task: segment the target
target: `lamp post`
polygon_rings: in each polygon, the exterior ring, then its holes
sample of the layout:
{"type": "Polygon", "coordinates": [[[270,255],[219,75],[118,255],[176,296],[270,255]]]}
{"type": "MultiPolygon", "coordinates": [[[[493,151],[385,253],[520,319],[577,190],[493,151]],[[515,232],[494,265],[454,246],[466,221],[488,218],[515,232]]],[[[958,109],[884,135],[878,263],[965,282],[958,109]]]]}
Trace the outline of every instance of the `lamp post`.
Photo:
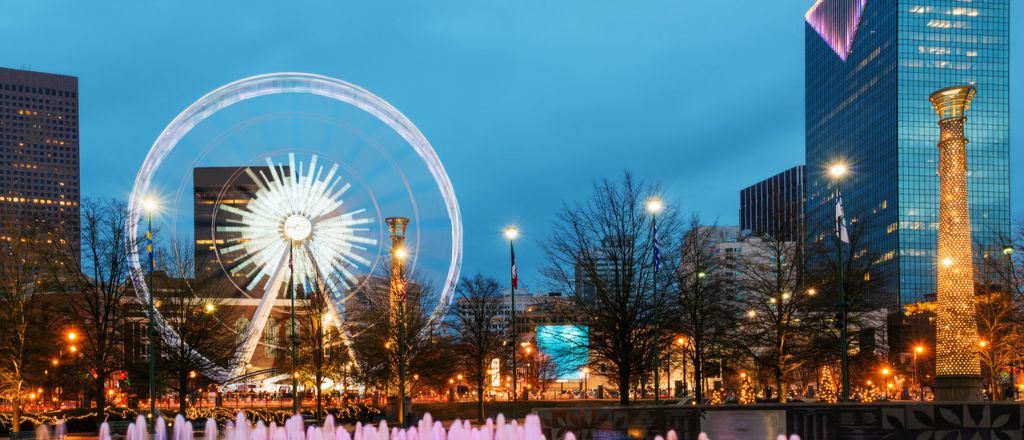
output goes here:
{"type": "MultiPolygon", "coordinates": [[[[1006,258],[1007,269],[1007,283],[1008,287],[1007,292],[1011,291],[1009,288],[1014,279],[1013,259],[1014,249],[1012,245],[1008,245],[1004,247],[1003,252],[1006,258]]],[[[1009,370],[1010,374],[1011,394],[1011,400],[1016,401],[1017,397],[1016,395],[1018,389],[1015,376],[1016,363],[1011,361],[1009,370]]]]}
{"type": "Polygon", "coordinates": [[[505,229],[504,234],[509,243],[511,268],[510,275],[511,326],[512,370],[512,387],[511,391],[513,412],[513,418],[517,418],[517,402],[518,398],[517,393],[517,376],[518,376],[516,356],[516,346],[518,345],[517,320],[517,314],[515,302],[515,295],[518,279],[515,258],[514,246],[513,242],[517,238],[519,233],[516,227],[510,226],[505,229]]]}
{"type": "MultiPolygon", "coordinates": [[[[143,207],[147,214],[147,244],[148,260],[149,298],[148,305],[149,313],[147,327],[149,342],[148,352],[149,358],[149,384],[150,406],[150,433],[154,432],[156,416],[155,385],[155,342],[156,338],[155,321],[155,307],[154,298],[155,294],[154,277],[154,268],[155,264],[154,251],[153,222],[153,215],[157,208],[157,203],[152,199],[147,199],[143,201],[143,207]]],[[[69,333],[69,339],[74,340],[73,333],[69,333]]]]}
{"type": "Polygon", "coordinates": [[[841,382],[842,389],[841,394],[841,401],[849,401],[849,381],[846,301],[843,276],[844,272],[842,255],[843,231],[845,221],[844,213],[841,209],[841,180],[847,171],[847,167],[841,163],[836,163],[829,170],[834,179],[836,190],[836,215],[835,236],[837,259],[837,285],[839,296],[839,301],[838,305],[840,318],[841,382]]]}
{"type": "Polygon", "coordinates": [[[304,214],[293,214],[285,219],[283,226],[284,235],[289,239],[289,259],[288,263],[289,273],[288,290],[290,298],[290,335],[292,386],[293,396],[293,413],[298,415],[299,409],[297,358],[297,348],[298,344],[295,313],[295,303],[296,291],[294,283],[294,252],[295,246],[305,241],[312,234],[313,224],[304,214]]]}
{"type": "MultiPolygon", "coordinates": [[[[991,349],[989,342],[984,339],[979,339],[978,344],[979,348],[977,352],[982,360],[986,360],[989,365],[989,375],[992,380],[996,375],[996,371],[999,367],[995,362],[995,356],[991,349]]],[[[995,391],[995,381],[993,379],[991,384],[990,385],[990,389],[986,388],[986,390],[993,393],[989,397],[990,400],[996,400],[995,391]]]]}
{"type": "Polygon", "coordinates": [[[651,240],[653,256],[652,299],[654,303],[653,314],[653,324],[655,328],[654,355],[654,381],[655,405],[660,404],[660,336],[660,328],[659,313],[660,305],[658,299],[657,281],[658,269],[660,264],[659,245],[657,239],[657,214],[663,210],[664,206],[663,202],[657,198],[651,198],[646,203],[646,209],[651,215],[651,222],[652,226],[651,235],[651,240]]]}
{"type": "Polygon", "coordinates": [[[889,377],[891,370],[887,367],[883,367],[881,371],[883,378],[884,391],[885,395],[885,400],[889,400],[889,377]]]}
{"type": "Polygon", "coordinates": [[[683,336],[679,336],[676,340],[676,345],[680,347],[681,351],[681,361],[680,365],[682,372],[682,388],[681,397],[685,398],[687,395],[687,383],[686,358],[687,352],[686,348],[688,340],[683,336]]]}
{"type": "Polygon", "coordinates": [[[913,357],[914,379],[918,386],[919,392],[919,400],[924,401],[923,386],[919,377],[919,371],[918,364],[917,360],[919,355],[923,353],[924,347],[920,345],[915,347],[913,357]]]}

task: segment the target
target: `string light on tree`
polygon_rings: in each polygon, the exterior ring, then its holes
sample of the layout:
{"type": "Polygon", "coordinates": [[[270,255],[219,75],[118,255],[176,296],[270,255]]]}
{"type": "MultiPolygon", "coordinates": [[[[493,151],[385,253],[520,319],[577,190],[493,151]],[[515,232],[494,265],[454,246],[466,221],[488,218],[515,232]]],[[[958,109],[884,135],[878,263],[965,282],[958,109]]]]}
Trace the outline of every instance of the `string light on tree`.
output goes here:
{"type": "Polygon", "coordinates": [[[738,395],[738,404],[752,404],[756,403],[756,393],[754,390],[749,377],[746,373],[741,373],[741,382],[738,395]]]}
{"type": "Polygon", "coordinates": [[[819,372],[818,385],[818,400],[829,403],[834,403],[838,402],[838,387],[836,383],[832,369],[830,366],[823,366],[819,372]]]}

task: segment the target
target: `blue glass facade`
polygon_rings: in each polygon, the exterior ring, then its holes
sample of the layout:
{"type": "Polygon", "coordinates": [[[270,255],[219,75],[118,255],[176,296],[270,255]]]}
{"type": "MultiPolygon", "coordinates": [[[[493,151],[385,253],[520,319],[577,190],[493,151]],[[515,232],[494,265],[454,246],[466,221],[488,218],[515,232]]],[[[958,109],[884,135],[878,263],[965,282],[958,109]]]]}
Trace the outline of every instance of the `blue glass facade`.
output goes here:
{"type": "Polygon", "coordinates": [[[789,169],[741,190],[740,195],[740,229],[757,236],[768,235],[784,241],[802,241],[804,205],[804,180],[805,166],[801,165],[789,169]]]}
{"type": "MultiPolygon", "coordinates": [[[[830,164],[842,160],[851,170],[842,183],[845,209],[854,229],[862,229],[862,240],[867,252],[860,257],[873,259],[872,277],[881,277],[880,305],[896,311],[898,307],[925,299],[935,293],[935,282],[938,211],[938,134],[937,117],[927,97],[931,92],[950,85],[974,84],[979,90],[968,116],[968,186],[974,241],[981,247],[1000,250],[1010,231],[1009,206],[1009,0],[932,0],[890,1],[876,0],[865,3],[847,61],[843,60],[811,23],[805,24],[807,211],[808,243],[831,238],[834,185],[826,170],[830,164]]],[[[831,14],[855,14],[862,0],[823,0],[831,14]]]]}

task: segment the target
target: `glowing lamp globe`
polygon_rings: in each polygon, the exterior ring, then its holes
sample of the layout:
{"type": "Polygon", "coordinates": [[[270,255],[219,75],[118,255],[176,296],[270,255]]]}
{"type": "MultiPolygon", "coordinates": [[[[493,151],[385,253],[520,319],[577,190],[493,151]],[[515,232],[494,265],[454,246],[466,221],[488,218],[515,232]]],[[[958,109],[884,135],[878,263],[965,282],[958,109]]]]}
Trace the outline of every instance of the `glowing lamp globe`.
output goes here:
{"type": "Polygon", "coordinates": [[[659,199],[655,198],[647,201],[646,206],[647,211],[653,214],[656,214],[660,212],[664,209],[664,203],[659,199]]]}
{"type": "Polygon", "coordinates": [[[401,260],[405,260],[408,255],[407,249],[403,248],[398,248],[394,250],[394,255],[397,259],[401,260]]]}

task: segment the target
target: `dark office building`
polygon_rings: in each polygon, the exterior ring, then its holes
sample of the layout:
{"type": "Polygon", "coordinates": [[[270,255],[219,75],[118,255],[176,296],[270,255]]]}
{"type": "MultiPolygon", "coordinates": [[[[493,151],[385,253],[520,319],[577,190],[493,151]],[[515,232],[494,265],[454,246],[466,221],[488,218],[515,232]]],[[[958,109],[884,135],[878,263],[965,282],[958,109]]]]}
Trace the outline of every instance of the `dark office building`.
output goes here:
{"type": "Polygon", "coordinates": [[[10,229],[25,221],[43,221],[65,235],[73,249],[78,250],[80,246],[80,228],[79,205],[80,199],[79,170],[78,82],[76,77],[61,75],[0,68],[0,226],[0,236],[10,233],[10,229]]]}
{"type": "Polygon", "coordinates": [[[804,198],[803,187],[805,166],[799,165],[741,190],[740,195],[740,229],[757,236],[769,235],[777,239],[788,241],[801,241],[803,232],[804,198]]]}
{"type": "Polygon", "coordinates": [[[983,248],[1001,249],[1010,232],[1009,119],[1009,0],[978,0],[971,2],[940,0],[891,1],[844,0],[820,0],[806,14],[805,33],[806,221],[808,245],[823,240],[831,247],[836,185],[827,171],[831,164],[842,161],[850,170],[840,183],[846,216],[854,226],[850,230],[864,229],[859,239],[864,248],[857,258],[870,258],[874,266],[869,276],[884,285],[877,304],[894,312],[933,296],[936,289],[938,206],[938,118],[928,99],[930,93],[950,85],[973,84],[978,90],[967,121],[968,192],[973,241],[983,248]]]}

